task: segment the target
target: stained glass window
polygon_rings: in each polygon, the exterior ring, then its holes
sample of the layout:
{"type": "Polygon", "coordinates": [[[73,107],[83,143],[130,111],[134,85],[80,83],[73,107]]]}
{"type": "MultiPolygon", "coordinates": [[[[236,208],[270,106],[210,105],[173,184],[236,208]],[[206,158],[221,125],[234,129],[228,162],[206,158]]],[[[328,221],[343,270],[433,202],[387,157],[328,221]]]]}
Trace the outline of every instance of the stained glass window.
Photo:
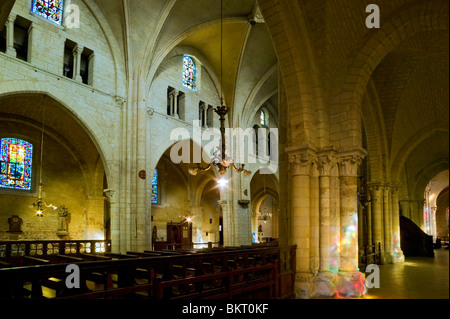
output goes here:
{"type": "Polygon", "coordinates": [[[154,204],[158,204],[159,200],[158,195],[158,171],[156,168],[153,173],[152,180],[152,192],[151,203],[154,204]]]}
{"type": "Polygon", "coordinates": [[[32,161],[32,154],[33,148],[32,144],[22,140],[13,138],[2,138],[0,141],[1,150],[0,157],[0,188],[5,188],[23,190],[31,190],[32,161]]]}
{"type": "Polygon", "coordinates": [[[184,56],[183,61],[183,85],[187,88],[191,90],[196,90],[196,69],[195,64],[192,58],[188,56],[184,56]]]}
{"type": "Polygon", "coordinates": [[[55,23],[61,26],[63,14],[63,0],[33,0],[32,5],[32,12],[37,14],[42,17],[55,23]]]}
{"type": "Polygon", "coordinates": [[[260,124],[262,125],[266,125],[266,116],[264,111],[262,109],[260,112],[260,124]]]}

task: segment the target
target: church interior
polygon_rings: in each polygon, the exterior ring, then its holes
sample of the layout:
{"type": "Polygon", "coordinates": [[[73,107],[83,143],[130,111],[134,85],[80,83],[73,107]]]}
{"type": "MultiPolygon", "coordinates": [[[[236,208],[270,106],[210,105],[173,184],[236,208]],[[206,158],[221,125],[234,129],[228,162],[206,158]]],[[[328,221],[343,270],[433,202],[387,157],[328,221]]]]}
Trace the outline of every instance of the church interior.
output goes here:
{"type": "Polygon", "coordinates": [[[0,298],[148,298],[152,299],[213,298],[323,299],[330,298],[397,299],[449,299],[449,4],[448,0],[198,0],[1,0],[0,11],[0,298]],[[77,265],[82,283],[74,276],[74,288],[65,282],[67,265],[77,265]],[[381,287],[370,286],[368,269],[374,265],[380,270],[381,287]]]}

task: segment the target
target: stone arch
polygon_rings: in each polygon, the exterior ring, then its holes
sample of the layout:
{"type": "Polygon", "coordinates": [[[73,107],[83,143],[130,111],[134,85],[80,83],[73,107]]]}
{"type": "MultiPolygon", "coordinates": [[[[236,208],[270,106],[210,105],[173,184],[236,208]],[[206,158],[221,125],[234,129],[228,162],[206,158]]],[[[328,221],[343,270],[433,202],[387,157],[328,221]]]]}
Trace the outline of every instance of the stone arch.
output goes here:
{"type": "MultiPolygon", "coordinates": [[[[178,36],[169,43],[156,55],[152,61],[145,62],[146,68],[143,69],[149,71],[143,75],[143,79],[145,82],[144,89],[145,87],[145,92],[150,92],[151,86],[157,72],[157,71],[163,62],[170,53],[175,48],[185,39],[199,30],[205,27],[210,26],[221,23],[220,19],[215,19],[195,26],[190,29],[185,31],[178,36]]],[[[246,19],[240,18],[226,18],[222,21],[224,25],[228,24],[239,23],[248,23],[246,19]]],[[[216,84],[217,82],[215,79],[214,81],[216,84]]]]}
{"type": "MultiPolygon", "coordinates": [[[[393,49],[404,40],[413,35],[420,32],[429,31],[448,30],[448,1],[432,0],[436,5],[429,5],[429,1],[426,2],[418,1],[413,4],[407,4],[399,11],[395,12],[395,16],[385,18],[386,22],[357,50],[353,58],[347,73],[344,75],[341,83],[344,83],[342,88],[337,88],[335,95],[333,109],[335,115],[347,113],[348,131],[342,133],[346,136],[339,135],[340,138],[347,140],[354,145],[344,145],[350,147],[361,146],[361,135],[359,122],[361,109],[362,100],[371,76],[376,68],[393,49]]],[[[338,131],[331,131],[331,136],[337,136],[338,131]]]]}
{"type": "Polygon", "coordinates": [[[408,141],[400,150],[395,158],[392,158],[391,161],[392,182],[397,182],[400,180],[401,172],[405,162],[416,147],[429,138],[435,134],[441,132],[448,133],[448,130],[438,129],[433,124],[424,128],[411,137],[408,141]]]}
{"type": "Polygon", "coordinates": [[[278,56],[280,70],[287,100],[287,106],[280,105],[280,112],[288,112],[291,129],[289,138],[291,146],[308,144],[313,147],[328,145],[328,122],[320,88],[319,81],[314,71],[316,67],[304,12],[297,1],[261,0],[258,2],[267,24],[278,56]]]}
{"type": "Polygon", "coordinates": [[[42,95],[51,99],[56,102],[59,107],[65,112],[76,122],[89,137],[91,141],[95,146],[104,164],[105,173],[109,183],[113,183],[116,180],[113,177],[112,167],[109,166],[114,160],[112,153],[105,149],[104,145],[108,145],[110,143],[104,140],[104,134],[101,130],[100,126],[96,124],[93,117],[79,112],[84,108],[78,102],[65,92],[53,86],[51,90],[46,86],[40,82],[23,80],[19,81],[9,81],[7,87],[0,85],[0,99],[4,97],[26,95],[31,94],[42,95]],[[15,89],[13,90],[8,90],[8,87],[15,89]]]}
{"type": "Polygon", "coordinates": [[[389,175],[390,166],[388,162],[388,145],[387,140],[381,107],[377,92],[372,80],[370,80],[368,85],[366,94],[362,104],[362,117],[366,133],[368,157],[367,158],[369,170],[369,174],[368,178],[373,181],[381,181],[386,180],[389,175]]]}

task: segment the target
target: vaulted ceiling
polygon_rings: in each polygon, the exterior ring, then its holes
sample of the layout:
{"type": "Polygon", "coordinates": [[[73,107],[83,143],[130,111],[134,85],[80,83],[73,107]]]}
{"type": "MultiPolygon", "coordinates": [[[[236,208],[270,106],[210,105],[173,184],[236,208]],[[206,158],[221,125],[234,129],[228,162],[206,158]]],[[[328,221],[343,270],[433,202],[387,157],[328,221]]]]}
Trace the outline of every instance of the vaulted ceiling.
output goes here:
{"type": "MultiPolygon", "coordinates": [[[[249,24],[251,19],[261,19],[255,0],[228,0],[223,2],[223,23],[221,23],[221,0],[197,1],[157,0],[135,1],[126,1],[94,0],[109,23],[130,70],[139,70],[149,83],[166,56],[176,47],[189,47],[197,51],[207,61],[201,61],[211,67],[214,78],[223,79],[223,89],[226,103],[239,113],[245,105],[252,104],[249,98],[251,93],[255,96],[254,87],[261,88],[267,79],[266,73],[277,63],[277,57],[265,23],[249,24]],[[223,26],[223,57],[221,65],[221,25],[223,26]]],[[[271,84],[262,88],[265,92],[259,94],[265,96],[277,88],[278,82],[272,80],[271,84]]]]}

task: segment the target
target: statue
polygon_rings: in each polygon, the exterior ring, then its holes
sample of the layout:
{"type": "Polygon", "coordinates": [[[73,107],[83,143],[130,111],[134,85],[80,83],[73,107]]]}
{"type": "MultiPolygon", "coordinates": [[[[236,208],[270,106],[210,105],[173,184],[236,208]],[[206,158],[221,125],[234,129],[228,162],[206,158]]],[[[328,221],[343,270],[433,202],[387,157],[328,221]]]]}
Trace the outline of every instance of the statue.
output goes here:
{"type": "Polygon", "coordinates": [[[152,235],[152,242],[156,242],[158,241],[157,234],[157,229],[156,224],[153,228],[152,235]]]}
{"type": "Polygon", "coordinates": [[[58,226],[57,235],[60,236],[67,236],[69,232],[68,231],[68,225],[67,220],[68,214],[68,210],[64,205],[60,207],[58,213],[58,226]]]}

